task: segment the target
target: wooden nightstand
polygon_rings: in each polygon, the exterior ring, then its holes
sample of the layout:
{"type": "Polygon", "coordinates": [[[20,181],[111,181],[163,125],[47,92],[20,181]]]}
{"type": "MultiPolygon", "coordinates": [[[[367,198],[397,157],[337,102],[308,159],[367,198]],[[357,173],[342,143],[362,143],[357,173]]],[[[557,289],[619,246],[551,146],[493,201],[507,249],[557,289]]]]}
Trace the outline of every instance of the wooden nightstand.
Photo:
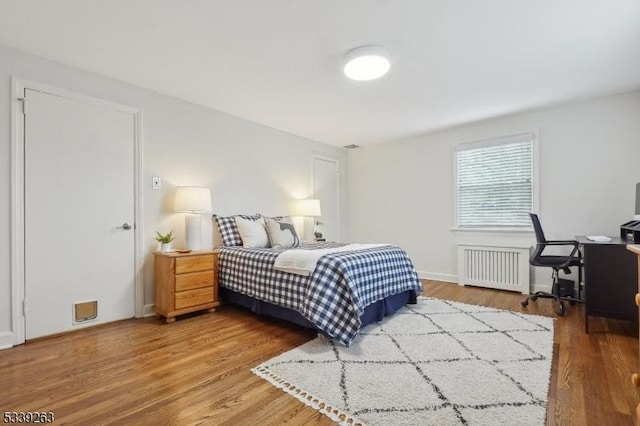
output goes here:
{"type": "Polygon", "coordinates": [[[174,252],[164,253],[154,252],[154,282],[155,290],[154,309],[156,313],[165,317],[167,323],[173,323],[178,315],[206,309],[210,312],[215,311],[215,307],[219,306],[217,276],[217,253],[207,250],[183,254],[174,252]]]}

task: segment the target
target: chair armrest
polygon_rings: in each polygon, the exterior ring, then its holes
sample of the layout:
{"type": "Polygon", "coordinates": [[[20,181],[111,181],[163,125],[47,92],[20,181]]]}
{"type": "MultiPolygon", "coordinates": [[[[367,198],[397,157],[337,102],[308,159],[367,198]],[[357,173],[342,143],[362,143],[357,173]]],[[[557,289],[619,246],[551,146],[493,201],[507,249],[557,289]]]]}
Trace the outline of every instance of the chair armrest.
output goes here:
{"type": "Polygon", "coordinates": [[[578,246],[578,242],[574,240],[554,240],[552,241],[546,241],[545,245],[569,245],[578,246]]]}
{"type": "MultiPolygon", "coordinates": [[[[576,257],[575,255],[579,248],[579,243],[574,240],[554,240],[552,241],[547,241],[543,244],[539,244],[543,246],[539,253],[540,255],[544,249],[544,247],[549,246],[556,246],[569,245],[573,246],[571,253],[567,256],[571,258],[576,257]]],[[[569,260],[565,266],[569,266],[570,260],[569,260]]],[[[578,258],[581,258],[581,254],[579,254],[578,258]]]]}

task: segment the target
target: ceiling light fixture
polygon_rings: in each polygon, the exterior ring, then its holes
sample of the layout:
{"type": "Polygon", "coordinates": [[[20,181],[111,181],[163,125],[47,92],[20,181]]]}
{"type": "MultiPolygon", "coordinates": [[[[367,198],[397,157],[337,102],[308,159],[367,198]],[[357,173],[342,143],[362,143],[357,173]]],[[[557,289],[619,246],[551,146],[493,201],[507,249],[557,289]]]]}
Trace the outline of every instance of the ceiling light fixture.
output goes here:
{"type": "Polygon", "coordinates": [[[358,81],[367,81],[379,78],[386,74],[390,68],[390,52],[384,47],[367,45],[358,47],[349,51],[345,56],[344,74],[349,78],[358,81]]]}

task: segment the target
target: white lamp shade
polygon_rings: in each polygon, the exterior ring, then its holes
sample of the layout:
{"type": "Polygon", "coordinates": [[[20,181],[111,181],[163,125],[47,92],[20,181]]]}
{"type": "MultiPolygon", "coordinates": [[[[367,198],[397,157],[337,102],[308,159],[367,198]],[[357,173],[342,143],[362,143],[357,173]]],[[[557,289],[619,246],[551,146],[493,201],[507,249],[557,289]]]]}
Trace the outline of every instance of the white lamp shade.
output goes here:
{"type": "Polygon", "coordinates": [[[175,212],[196,213],[206,213],[211,212],[212,208],[211,196],[210,189],[206,187],[200,187],[187,186],[183,187],[178,187],[175,196],[175,212]]]}
{"type": "Polygon", "coordinates": [[[386,74],[389,70],[391,65],[390,60],[390,55],[388,50],[379,46],[362,46],[349,51],[345,56],[344,74],[349,78],[358,81],[367,81],[379,78],[386,74]]]}
{"type": "Polygon", "coordinates": [[[306,199],[304,200],[295,200],[293,207],[293,216],[317,217],[321,216],[320,201],[317,199],[306,199]]]}

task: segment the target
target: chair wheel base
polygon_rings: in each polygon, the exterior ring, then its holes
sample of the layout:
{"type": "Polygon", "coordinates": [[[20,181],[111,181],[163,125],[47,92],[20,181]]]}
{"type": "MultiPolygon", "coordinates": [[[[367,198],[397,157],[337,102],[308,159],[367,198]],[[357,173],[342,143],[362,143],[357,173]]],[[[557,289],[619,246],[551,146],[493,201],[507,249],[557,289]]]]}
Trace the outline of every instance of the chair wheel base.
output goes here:
{"type": "MultiPolygon", "coordinates": [[[[531,294],[525,299],[521,301],[521,306],[526,308],[529,304],[529,301],[535,301],[539,298],[547,298],[554,299],[557,303],[555,311],[558,316],[564,316],[566,311],[565,310],[565,305],[562,297],[552,293],[540,292],[535,293],[531,294]]],[[[573,305],[581,301],[568,297],[564,299],[573,305]]]]}

